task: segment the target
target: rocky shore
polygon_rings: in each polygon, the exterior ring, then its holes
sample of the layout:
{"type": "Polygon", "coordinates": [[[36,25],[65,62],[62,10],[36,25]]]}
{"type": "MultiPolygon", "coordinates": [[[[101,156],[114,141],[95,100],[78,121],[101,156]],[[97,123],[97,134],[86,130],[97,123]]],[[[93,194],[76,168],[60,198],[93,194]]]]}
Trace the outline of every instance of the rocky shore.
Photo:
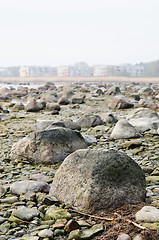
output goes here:
{"type": "Polygon", "coordinates": [[[105,239],[132,240],[159,239],[159,130],[159,84],[135,83],[75,83],[57,87],[56,85],[50,82],[37,88],[28,88],[28,86],[21,86],[16,89],[12,88],[0,88],[0,95],[0,207],[0,240],[10,239],[23,240],[76,239],[105,239]]]}

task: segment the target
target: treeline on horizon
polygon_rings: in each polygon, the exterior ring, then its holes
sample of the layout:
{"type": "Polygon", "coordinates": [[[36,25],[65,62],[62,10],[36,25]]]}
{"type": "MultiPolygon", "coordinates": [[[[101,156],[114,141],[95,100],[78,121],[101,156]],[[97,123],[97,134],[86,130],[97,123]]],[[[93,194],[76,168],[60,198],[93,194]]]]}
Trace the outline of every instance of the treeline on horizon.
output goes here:
{"type": "Polygon", "coordinates": [[[144,69],[143,76],[146,77],[159,77],[159,60],[156,60],[158,61],[154,61],[149,63],[144,63],[143,66],[144,64],[144,69]]]}

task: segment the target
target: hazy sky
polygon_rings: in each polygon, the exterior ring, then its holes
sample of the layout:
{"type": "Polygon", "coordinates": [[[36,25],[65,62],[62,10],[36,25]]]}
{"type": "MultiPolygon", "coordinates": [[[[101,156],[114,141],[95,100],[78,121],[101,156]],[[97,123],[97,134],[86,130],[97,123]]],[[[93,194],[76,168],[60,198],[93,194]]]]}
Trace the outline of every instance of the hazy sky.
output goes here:
{"type": "Polygon", "coordinates": [[[87,61],[90,65],[97,64],[111,64],[146,62],[159,59],[159,31],[158,27],[159,21],[159,0],[0,0],[0,66],[33,65],[48,65],[55,66],[63,64],[73,64],[80,61],[87,61]]]}

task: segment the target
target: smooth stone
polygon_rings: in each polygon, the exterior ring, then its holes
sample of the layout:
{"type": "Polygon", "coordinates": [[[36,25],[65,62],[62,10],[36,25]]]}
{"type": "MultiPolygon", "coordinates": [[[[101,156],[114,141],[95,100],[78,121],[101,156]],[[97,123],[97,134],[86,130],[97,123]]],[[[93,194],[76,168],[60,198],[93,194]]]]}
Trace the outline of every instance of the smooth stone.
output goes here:
{"type": "Polygon", "coordinates": [[[80,132],[75,131],[68,128],[61,127],[58,127],[48,130],[34,132],[18,141],[17,143],[13,144],[11,151],[11,158],[13,161],[17,159],[27,159],[32,162],[43,163],[56,163],[64,160],[66,156],[67,156],[78,149],[80,149],[87,148],[87,144],[80,133],[80,132]]]}
{"type": "MultiPolygon", "coordinates": [[[[31,230],[33,232],[41,230],[48,229],[50,227],[47,223],[46,225],[42,225],[35,227],[31,230]]],[[[33,221],[32,222],[33,224],[33,221]]]]}
{"type": "Polygon", "coordinates": [[[31,201],[35,201],[36,200],[36,196],[35,192],[31,191],[26,192],[23,196],[22,194],[23,200],[31,201]]]}
{"type": "Polygon", "coordinates": [[[115,139],[121,139],[134,138],[141,137],[141,136],[134,126],[131,124],[125,119],[120,119],[116,124],[110,136],[110,138],[115,139]]]}
{"type": "Polygon", "coordinates": [[[21,207],[19,208],[18,209],[13,211],[12,214],[16,217],[26,221],[29,221],[35,217],[39,217],[40,213],[35,206],[34,208],[21,207]]]}
{"type": "Polygon", "coordinates": [[[5,189],[1,184],[0,186],[0,198],[4,195],[6,191],[5,189]]]}
{"type": "Polygon", "coordinates": [[[83,230],[79,230],[79,229],[71,231],[68,237],[68,240],[77,239],[88,239],[90,238],[95,234],[101,231],[103,231],[103,225],[101,224],[97,224],[93,226],[89,229],[83,230]]]}
{"type": "Polygon", "coordinates": [[[0,224],[1,224],[7,220],[8,219],[0,216],[0,224]]]}
{"type": "Polygon", "coordinates": [[[122,234],[118,236],[117,240],[131,240],[131,237],[127,234],[122,234]]]}
{"type": "Polygon", "coordinates": [[[97,143],[97,141],[95,137],[88,135],[82,135],[89,147],[91,145],[96,145],[97,143]]]}
{"type": "Polygon", "coordinates": [[[65,233],[66,232],[62,229],[57,229],[54,231],[54,235],[57,236],[64,235],[65,233]]]}
{"type": "Polygon", "coordinates": [[[8,240],[8,236],[0,235],[0,240],[8,240]]]}
{"type": "Polygon", "coordinates": [[[8,221],[16,223],[17,222],[18,223],[22,221],[23,220],[12,215],[8,218],[8,221]]]}
{"type": "Polygon", "coordinates": [[[38,236],[34,236],[24,235],[26,236],[22,236],[21,240],[39,240],[39,237],[38,236]]]}
{"type": "Polygon", "coordinates": [[[143,222],[152,223],[159,222],[159,210],[157,208],[150,206],[144,206],[141,210],[137,212],[135,216],[136,220],[136,221],[143,222]]]}
{"type": "Polygon", "coordinates": [[[52,225],[53,230],[58,229],[62,229],[66,226],[62,223],[56,223],[52,225]]]}
{"type": "Polygon", "coordinates": [[[152,184],[156,183],[159,183],[159,176],[149,176],[147,177],[146,178],[146,182],[149,183],[154,183],[152,184]]]}
{"type": "Polygon", "coordinates": [[[0,232],[4,233],[4,234],[8,232],[10,228],[11,225],[9,224],[11,223],[5,222],[1,224],[0,227],[0,232]]]}
{"type": "Polygon", "coordinates": [[[17,237],[21,237],[26,234],[26,231],[22,230],[21,230],[19,231],[18,231],[14,234],[16,238],[17,237]]]}
{"type": "Polygon", "coordinates": [[[18,198],[19,197],[14,196],[13,197],[9,197],[2,199],[0,199],[0,202],[3,203],[10,203],[8,204],[14,203],[19,201],[18,198]]]}
{"type": "Polygon", "coordinates": [[[52,217],[51,218],[56,220],[57,219],[71,219],[72,215],[66,210],[58,207],[50,207],[46,212],[46,216],[52,217]]]}
{"type": "Polygon", "coordinates": [[[21,195],[19,194],[25,194],[29,191],[36,192],[43,192],[48,193],[50,188],[48,184],[48,183],[40,181],[26,180],[24,181],[18,181],[13,183],[10,187],[11,194],[12,193],[21,195]]]}
{"type": "Polygon", "coordinates": [[[137,235],[132,239],[135,240],[144,240],[141,235],[137,234],[139,235],[137,235]]]}
{"type": "Polygon", "coordinates": [[[98,125],[102,125],[103,123],[103,122],[100,117],[101,116],[91,114],[87,114],[89,115],[86,115],[80,118],[77,122],[77,124],[78,124],[82,127],[94,127],[98,125]]]}
{"type": "Polygon", "coordinates": [[[41,230],[38,234],[39,237],[47,238],[45,237],[52,238],[53,236],[53,232],[49,229],[43,229],[45,230],[41,230]]]}

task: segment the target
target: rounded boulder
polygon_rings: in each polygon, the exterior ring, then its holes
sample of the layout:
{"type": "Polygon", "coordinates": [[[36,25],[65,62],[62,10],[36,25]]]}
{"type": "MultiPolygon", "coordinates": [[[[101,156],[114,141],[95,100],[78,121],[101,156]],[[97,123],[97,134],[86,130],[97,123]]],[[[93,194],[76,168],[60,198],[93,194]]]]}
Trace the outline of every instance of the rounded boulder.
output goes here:
{"type": "Polygon", "coordinates": [[[126,204],[132,204],[144,201],[146,193],[145,186],[145,177],[144,173],[138,164],[132,159],[124,153],[112,149],[108,150],[99,149],[97,150],[81,149],[76,151],[67,157],[56,172],[49,194],[56,197],[59,201],[77,209],[78,210],[86,212],[94,212],[110,208],[114,208],[126,204]]]}

